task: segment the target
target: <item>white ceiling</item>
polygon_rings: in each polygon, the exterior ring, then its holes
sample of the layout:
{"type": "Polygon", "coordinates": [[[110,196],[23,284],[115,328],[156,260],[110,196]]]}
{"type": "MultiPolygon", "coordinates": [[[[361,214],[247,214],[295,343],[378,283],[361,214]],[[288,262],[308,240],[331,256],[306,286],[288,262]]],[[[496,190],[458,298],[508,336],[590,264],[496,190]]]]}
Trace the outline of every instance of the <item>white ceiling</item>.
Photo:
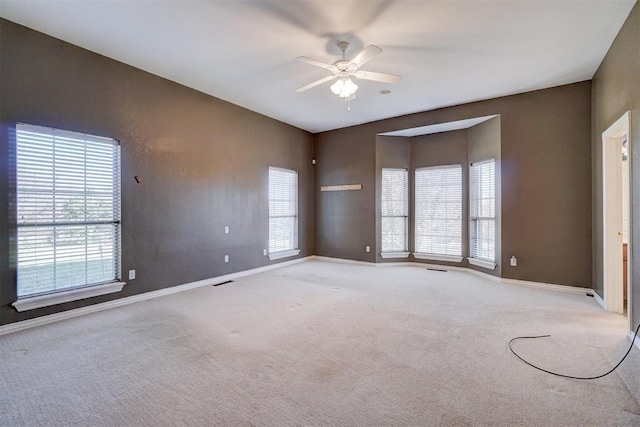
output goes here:
{"type": "Polygon", "coordinates": [[[385,136],[395,136],[410,137],[426,135],[457,130],[466,129],[489,120],[498,116],[499,115],[491,115],[480,117],[467,119],[417,127],[382,133],[378,134],[385,136]]]}
{"type": "Polygon", "coordinates": [[[405,114],[586,80],[592,77],[636,0],[522,0],[518,1],[446,0],[397,0],[375,1],[290,0],[286,1],[252,0],[198,0],[188,1],[84,0],[0,0],[0,16],[10,20],[311,132],[323,131],[405,114]],[[338,58],[337,39],[352,43],[351,56],[370,43],[380,46],[385,51],[364,66],[362,70],[401,74],[403,79],[395,86],[357,79],[359,90],[349,112],[346,102],[331,93],[327,83],[298,95],[294,90],[327,75],[328,71],[294,60],[298,56],[306,56],[330,63],[338,58]],[[391,94],[381,95],[381,89],[391,89],[391,94]]]}

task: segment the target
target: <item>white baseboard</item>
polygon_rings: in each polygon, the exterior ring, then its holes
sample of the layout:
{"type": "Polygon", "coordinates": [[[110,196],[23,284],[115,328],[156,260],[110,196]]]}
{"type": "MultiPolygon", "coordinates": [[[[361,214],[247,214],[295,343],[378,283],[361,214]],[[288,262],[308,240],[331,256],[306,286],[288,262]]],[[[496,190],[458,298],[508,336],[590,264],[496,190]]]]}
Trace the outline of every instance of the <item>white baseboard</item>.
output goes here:
{"type": "Polygon", "coordinates": [[[466,273],[478,276],[490,281],[499,282],[502,280],[498,277],[479,271],[466,267],[438,264],[424,263],[418,262],[414,262],[410,265],[426,268],[431,268],[436,269],[457,271],[466,273]]]}
{"type": "Polygon", "coordinates": [[[599,305],[604,309],[606,310],[605,303],[601,296],[596,293],[598,292],[593,291],[594,297],[594,298],[599,305]]]}
{"type": "Polygon", "coordinates": [[[429,268],[441,270],[447,270],[467,272],[470,270],[464,267],[446,265],[440,264],[436,264],[416,262],[413,262],[412,265],[416,267],[420,267],[429,269],[429,268]]]}
{"type": "MultiPolygon", "coordinates": [[[[375,267],[379,264],[369,262],[338,258],[314,255],[307,258],[310,260],[314,260],[334,262],[340,263],[369,266],[371,267],[375,267]]],[[[391,263],[394,264],[402,264],[400,263],[391,263]]]]}
{"type": "Polygon", "coordinates": [[[484,272],[469,268],[463,267],[462,269],[466,271],[468,273],[481,277],[491,281],[498,282],[498,283],[502,282],[502,278],[484,272]]]}
{"type": "Polygon", "coordinates": [[[467,267],[445,265],[439,264],[419,263],[413,262],[411,263],[406,263],[382,264],[385,265],[405,265],[409,264],[417,266],[465,272],[471,274],[478,276],[491,281],[501,283],[519,286],[529,287],[580,294],[584,294],[588,292],[593,293],[597,300],[600,297],[590,288],[584,288],[566,285],[554,284],[505,278],[503,278],[467,267]]]}
{"type": "Polygon", "coordinates": [[[636,337],[635,336],[635,341],[634,338],[635,330],[628,333],[630,334],[628,335],[630,340],[634,340],[634,343],[636,347],[640,350],[640,335],[636,337]]]}
{"type": "Polygon", "coordinates": [[[204,286],[212,285],[239,278],[299,263],[306,261],[313,257],[306,257],[288,261],[269,265],[257,268],[229,274],[212,278],[170,287],[158,290],[135,295],[101,303],[35,318],[0,326],[0,335],[11,333],[35,327],[92,313],[164,296],[204,286]]]}
{"type": "Polygon", "coordinates": [[[532,287],[542,289],[552,290],[571,293],[580,294],[592,293],[596,295],[593,289],[564,285],[537,282],[518,280],[514,279],[502,278],[501,281],[503,283],[511,284],[519,286],[532,287]]]}
{"type": "Polygon", "coordinates": [[[406,262],[376,263],[376,264],[357,261],[344,260],[326,257],[315,257],[320,259],[324,259],[328,261],[334,261],[354,263],[368,265],[375,265],[375,267],[403,267],[401,266],[414,267],[431,268],[435,269],[457,271],[474,275],[494,282],[512,285],[537,288],[579,294],[584,294],[588,292],[593,293],[597,300],[599,297],[592,289],[556,284],[528,281],[513,279],[503,278],[467,267],[417,262],[406,262]]]}
{"type": "Polygon", "coordinates": [[[391,262],[375,263],[375,267],[377,268],[396,267],[414,266],[418,263],[416,263],[409,261],[405,262],[399,261],[401,262],[391,262]]]}

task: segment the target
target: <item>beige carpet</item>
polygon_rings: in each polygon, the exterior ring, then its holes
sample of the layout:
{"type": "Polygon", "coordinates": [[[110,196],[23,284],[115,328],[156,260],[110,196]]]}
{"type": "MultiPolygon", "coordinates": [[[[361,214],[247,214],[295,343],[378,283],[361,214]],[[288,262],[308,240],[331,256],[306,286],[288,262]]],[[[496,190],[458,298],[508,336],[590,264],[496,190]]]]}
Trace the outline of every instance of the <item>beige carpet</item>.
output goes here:
{"type": "Polygon", "coordinates": [[[209,286],[0,337],[0,425],[120,426],[311,425],[379,426],[388,425],[532,425],[537,426],[640,425],[640,406],[616,373],[595,381],[575,381],[549,376],[525,365],[508,352],[507,341],[515,335],[551,333],[551,339],[519,341],[514,348],[534,363],[573,375],[594,375],[608,370],[626,350],[625,318],[605,312],[588,296],[503,285],[463,272],[434,272],[415,266],[378,268],[321,261],[311,261],[238,280],[219,287],[209,286]]]}

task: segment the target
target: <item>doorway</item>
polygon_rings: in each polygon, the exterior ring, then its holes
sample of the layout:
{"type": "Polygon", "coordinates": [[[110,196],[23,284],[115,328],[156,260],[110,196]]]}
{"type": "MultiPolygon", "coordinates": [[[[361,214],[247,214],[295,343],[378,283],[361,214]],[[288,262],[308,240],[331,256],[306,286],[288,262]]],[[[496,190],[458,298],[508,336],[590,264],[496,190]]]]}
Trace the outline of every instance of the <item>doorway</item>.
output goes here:
{"type": "Polygon", "coordinates": [[[632,219],[630,197],[631,191],[630,154],[631,144],[629,131],[630,125],[630,112],[628,111],[602,134],[603,172],[603,250],[604,308],[609,311],[625,314],[631,319],[630,304],[626,305],[624,301],[630,301],[632,289],[631,282],[631,262],[625,262],[631,259],[632,248],[629,234],[632,219]]]}

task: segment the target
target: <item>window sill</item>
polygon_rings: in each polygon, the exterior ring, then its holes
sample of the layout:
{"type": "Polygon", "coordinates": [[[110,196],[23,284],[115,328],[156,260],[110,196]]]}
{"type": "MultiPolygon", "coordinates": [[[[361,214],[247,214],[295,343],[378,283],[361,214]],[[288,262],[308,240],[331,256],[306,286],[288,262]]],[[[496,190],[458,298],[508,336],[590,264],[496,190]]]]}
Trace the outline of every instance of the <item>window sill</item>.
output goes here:
{"type": "Polygon", "coordinates": [[[299,249],[296,249],[292,250],[278,252],[275,252],[268,255],[270,261],[271,260],[275,260],[294,256],[298,255],[301,251],[299,249]]]}
{"type": "Polygon", "coordinates": [[[384,253],[380,253],[380,257],[384,259],[399,258],[406,258],[411,254],[408,252],[388,252],[384,253]]]}
{"type": "Polygon", "coordinates": [[[464,258],[460,256],[444,255],[435,254],[421,253],[413,253],[414,258],[419,259],[430,260],[450,262],[460,263],[464,258]]]}
{"type": "Polygon", "coordinates": [[[121,291],[125,283],[122,282],[109,283],[64,291],[43,295],[31,297],[25,297],[14,302],[12,306],[19,312],[55,305],[88,298],[117,292],[121,291]]]}
{"type": "Polygon", "coordinates": [[[495,269],[496,265],[494,262],[483,260],[475,258],[467,258],[468,262],[473,265],[484,268],[488,269],[493,270],[495,269]]]}

